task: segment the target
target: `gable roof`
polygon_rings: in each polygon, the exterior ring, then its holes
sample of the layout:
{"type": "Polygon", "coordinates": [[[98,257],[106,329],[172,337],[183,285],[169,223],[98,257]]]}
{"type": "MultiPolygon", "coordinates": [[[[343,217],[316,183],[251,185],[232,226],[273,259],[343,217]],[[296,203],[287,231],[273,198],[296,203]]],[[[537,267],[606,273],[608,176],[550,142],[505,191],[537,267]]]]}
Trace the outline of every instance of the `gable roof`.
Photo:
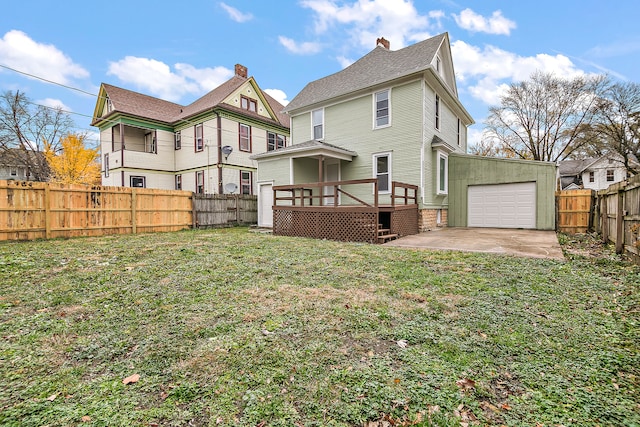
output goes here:
{"type": "Polygon", "coordinates": [[[312,140],[301,143],[292,145],[274,150],[252,155],[250,159],[255,160],[273,157],[310,157],[318,155],[322,155],[333,158],[339,158],[350,161],[358,155],[356,152],[331,144],[321,141],[315,140],[312,140]]]}
{"type": "Polygon", "coordinates": [[[220,108],[252,117],[252,118],[279,126],[289,128],[289,117],[283,113],[284,106],[259,88],[253,77],[248,78],[235,75],[233,77],[189,105],[185,106],[153,97],[104,83],[101,85],[99,97],[94,114],[94,119],[91,124],[95,125],[107,119],[110,115],[119,113],[157,121],[173,125],[180,121],[187,120],[191,117],[215,108],[220,108]],[[255,87],[256,91],[262,99],[269,112],[276,119],[270,119],[257,113],[238,108],[223,102],[227,97],[248,81],[255,87]],[[105,116],[99,117],[107,98],[111,101],[114,110],[105,116]]]}
{"type": "Polygon", "coordinates": [[[426,70],[431,67],[434,58],[443,43],[448,40],[448,33],[443,33],[436,36],[395,51],[389,50],[379,45],[366,55],[341,71],[307,84],[302,90],[285,108],[286,112],[325,101],[342,95],[360,90],[426,70]]]}

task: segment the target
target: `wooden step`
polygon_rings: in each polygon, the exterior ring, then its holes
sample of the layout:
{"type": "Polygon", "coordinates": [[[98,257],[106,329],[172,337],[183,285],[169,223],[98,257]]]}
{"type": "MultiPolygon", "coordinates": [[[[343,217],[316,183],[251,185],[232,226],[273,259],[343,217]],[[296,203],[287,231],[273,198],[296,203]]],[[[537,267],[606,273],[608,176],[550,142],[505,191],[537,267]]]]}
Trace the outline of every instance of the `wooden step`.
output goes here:
{"type": "Polygon", "coordinates": [[[383,243],[389,240],[392,240],[397,238],[398,236],[398,234],[386,234],[382,235],[379,235],[378,238],[379,243],[383,243]]]}

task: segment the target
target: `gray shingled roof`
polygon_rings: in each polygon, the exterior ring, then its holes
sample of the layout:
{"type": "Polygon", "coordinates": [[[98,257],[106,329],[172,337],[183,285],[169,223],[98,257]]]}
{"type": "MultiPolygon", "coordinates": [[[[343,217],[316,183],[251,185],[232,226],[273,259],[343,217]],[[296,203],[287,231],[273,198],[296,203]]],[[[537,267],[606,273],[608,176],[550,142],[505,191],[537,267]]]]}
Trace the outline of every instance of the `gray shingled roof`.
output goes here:
{"type": "Polygon", "coordinates": [[[366,55],[346,68],[336,73],[307,84],[302,90],[286,107],[284,111],[287,112],[318,103],[349,93],[370,87],[428,69],[447,34],[447,32],[395,51],[389,50],[379,45],[366,55]]]}
{"type": "Polygon", "coordinates": [[[329,151],[355,157],[357,153],[353,151],[331,144],[321,141],[315,140],[311,140],[302,143],[296,144],[270,151],[253,155],[252,154],[251,159],[260,159],[266,157],[270,157],[299,152],[308,152],[320,148],[329,151]]]}
{"type": "Polygon", "coordinates": [[[564,176],[579,175],[588,167],[597,161],[599,159],[590,158],[585,159],[571,160],[565,160],[558,163],[559,175],[564,176]]]}
{"type": "MultiPolygon", "coordinates": [[[[283,113],[284,106],[262,90],[262,94],[275,113],[277,120],[270,120],[258,114],[241,109],[221,102],[230,94],[248,80],[236,75],[227,81],[187,106],[181,105],[104,83],[103,86],[112,103],[115,112],[154,120],[170,124],[183,120],[200,113],[218,107],[237,112],[264,121],[289,128],[289,117],[283,113]]],[[[94,122],[99,122],[103,118],[97,118],[94,122]]]]}

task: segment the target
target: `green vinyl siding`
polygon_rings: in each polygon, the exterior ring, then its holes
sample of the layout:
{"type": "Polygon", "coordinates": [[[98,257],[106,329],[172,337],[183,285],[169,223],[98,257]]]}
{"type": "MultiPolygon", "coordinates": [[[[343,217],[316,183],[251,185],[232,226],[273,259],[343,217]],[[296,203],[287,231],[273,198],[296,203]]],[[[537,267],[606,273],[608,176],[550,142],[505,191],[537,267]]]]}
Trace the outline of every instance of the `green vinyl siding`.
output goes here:
{"type": "Polygon", "coordinates": [[[506,184],[524,182],[536,182],[536,229],[551,230],[555,228],[555,202],[556,168],[555,163],[520,160],[488,158],[468,155],[449,154],[449,197],[448,226],[467,227],[467,198],[468,186],[473,185],[506,184]]]}
{"type": "Polygon", "coordinates": [[[285,158],[278,158],[280,159],[268,160],[261,160],[257,172],[257,182],[273,182],[274,185],[286,185],[290,184],[289,165],[291,159],[285,158]]]}
{"type": "Polygon", "coordinates": [[[311,113],[307,112],[299,115],[293,116],[291,120],[291,143],[294,144],[300,143],[308,141],[312,139],[311,126],[311,113]]]}

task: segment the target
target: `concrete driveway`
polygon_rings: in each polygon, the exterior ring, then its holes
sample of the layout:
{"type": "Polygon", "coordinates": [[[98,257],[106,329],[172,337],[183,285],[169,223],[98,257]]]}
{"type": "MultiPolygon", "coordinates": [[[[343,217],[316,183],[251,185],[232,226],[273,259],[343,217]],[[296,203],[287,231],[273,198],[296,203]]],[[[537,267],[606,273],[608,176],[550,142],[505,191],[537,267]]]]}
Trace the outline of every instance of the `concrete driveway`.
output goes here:
{"type": "Polygon", "coordinates": [[[450,228],[443,228],[404,237],[385,243],[386,246],[390,246],[421,249],[444,250],[454,250],[476,252],[485,252],[526,257],[564,259],[563,253],[559,244],[555,231],[527,230],[513,229],[475,228],[465,228],[454,227],[450,228]]]}

